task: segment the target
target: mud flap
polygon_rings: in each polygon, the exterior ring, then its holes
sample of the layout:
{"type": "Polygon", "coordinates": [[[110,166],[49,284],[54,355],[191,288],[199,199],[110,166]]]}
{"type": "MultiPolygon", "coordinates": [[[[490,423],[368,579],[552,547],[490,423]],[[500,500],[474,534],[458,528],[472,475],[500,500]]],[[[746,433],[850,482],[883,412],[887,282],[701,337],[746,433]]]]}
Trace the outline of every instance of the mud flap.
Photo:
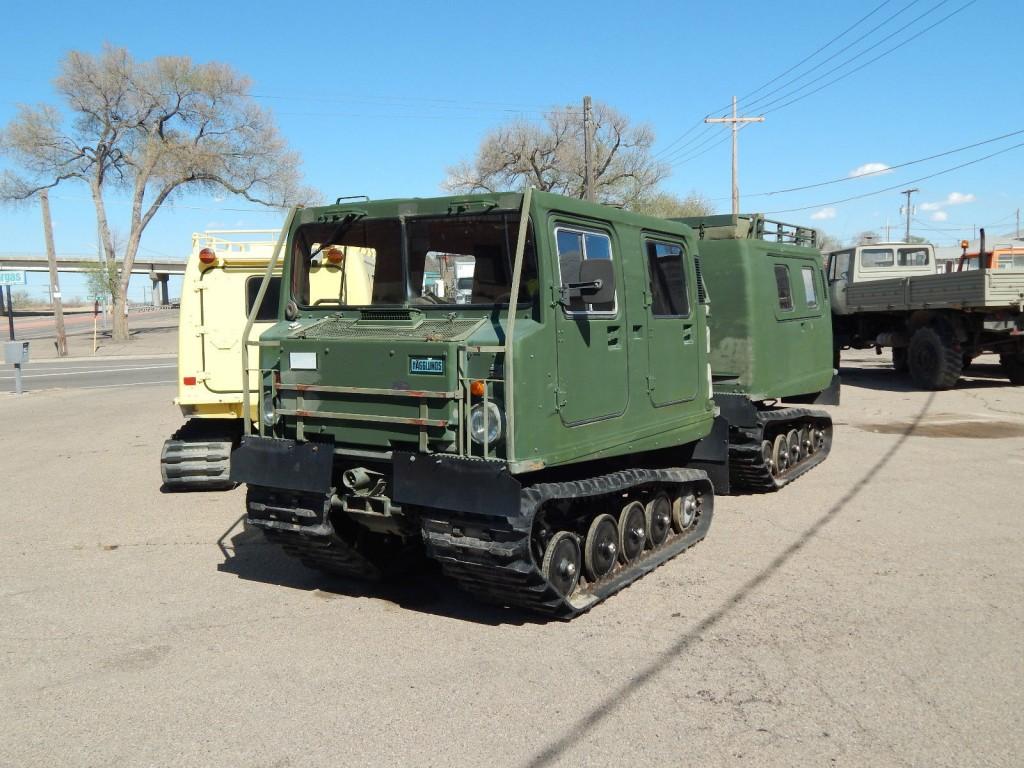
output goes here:
{"type": "Polygon", "coordinates": [[[246,435],[232,455],[230,477],[233,482],[279,489],[315,493],[326,493],[331,487],[333,463],[333,446],[329,443],[299,442],[292,440],[246,435]]]}
{"type": "Polygon", "coordinates": [[[514,518],[520,515],[521,484],[510,474],[506,463],[422,454],[395,452],[393,456],[393,497],[396,503],[505,518],[514,518]]]}
{"type": "Polygon", "coordinates": [[[840,405],[840,400],[841,382],[839,374],[836,372],[827,388],[818,393],[813,393],[806,395],[782,398],[783,403],[813,404],[818,405],[840,405]]]}
{"type": "Polygon", "coordinates": [[[730,494],[729,449],[729,420],[724,416],[720,415],[715,418],[711,432],[697,443],[691,461],[686,465],[691,468],[703,470],[708,476],[712,483],[716,494],[730,494]]]}

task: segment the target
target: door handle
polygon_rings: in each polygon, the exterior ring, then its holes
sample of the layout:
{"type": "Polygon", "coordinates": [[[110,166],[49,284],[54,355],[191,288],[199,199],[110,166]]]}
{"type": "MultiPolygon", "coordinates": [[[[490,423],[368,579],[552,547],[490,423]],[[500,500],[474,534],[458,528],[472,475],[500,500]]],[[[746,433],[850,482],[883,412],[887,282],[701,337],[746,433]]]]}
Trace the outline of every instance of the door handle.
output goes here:
{"type": "Polygon", "coordinates": [[[694,340],[693,331],[693,325],[683,325],[683,344],[692,344],[694,340]]]}

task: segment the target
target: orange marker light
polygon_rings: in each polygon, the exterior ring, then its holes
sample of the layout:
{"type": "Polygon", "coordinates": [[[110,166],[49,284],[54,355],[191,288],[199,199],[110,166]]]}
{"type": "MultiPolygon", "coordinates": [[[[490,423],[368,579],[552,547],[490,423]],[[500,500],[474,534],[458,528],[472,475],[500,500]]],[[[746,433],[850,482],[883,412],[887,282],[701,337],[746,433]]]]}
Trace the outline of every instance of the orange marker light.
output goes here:
{"type": "Polygon", "coordinates": [[[207,265],[212,264],[216,261],[216,254],[214,250],[210,248],[203,248],[199,253],[199,258],[200,262],[207,265]]]}
{"type": "Polygon", "coordinates": [[[329,248],[326,253],[326,257],[328,262],[336,265],[341,263],[344,261],[345,255],[343,251],[339,248],[329,248]]]}
{"type": "Polygon", "coordinates": [[[475,380],[471,382],[470,389],[470,393],[472,396],[479,397],[483,396],[485,392],[485,385],[484,381],[480,380],[475,380]]]}
{"type": "Polygon", "coordinates": [[[183,378],[183,384],[187,386],[192,386],[196,385],[197,380],[195,376],[188,376],[183,378]]]}

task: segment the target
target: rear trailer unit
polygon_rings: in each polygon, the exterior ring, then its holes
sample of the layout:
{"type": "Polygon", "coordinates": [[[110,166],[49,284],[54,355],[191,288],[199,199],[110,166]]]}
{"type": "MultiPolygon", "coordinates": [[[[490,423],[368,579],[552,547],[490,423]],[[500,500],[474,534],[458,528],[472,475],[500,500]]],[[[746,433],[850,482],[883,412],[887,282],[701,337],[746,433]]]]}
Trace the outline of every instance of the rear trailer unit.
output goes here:
{"type": "Polygon", "coordinates": [[[710,361],[715,402],[728,426],[730,484],[734,490],[775,491],[824,461],[830,451],[833,431],[831,416],[825,411],[806,407],[813,404],[834,405],[839,403],[839,377],[832,363],[832,334],[829,296],[815,230],[768,220],[759,214],[694,217],[679,220],[698,231],[699,267],[710,298],[710,361]]]}

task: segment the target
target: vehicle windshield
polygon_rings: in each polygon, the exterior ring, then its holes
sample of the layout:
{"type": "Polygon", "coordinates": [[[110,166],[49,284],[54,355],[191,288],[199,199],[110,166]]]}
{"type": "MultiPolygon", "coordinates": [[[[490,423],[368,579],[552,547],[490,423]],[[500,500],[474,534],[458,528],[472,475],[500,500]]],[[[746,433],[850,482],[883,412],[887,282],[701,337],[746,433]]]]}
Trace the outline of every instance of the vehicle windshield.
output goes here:
{"type": "MultiPolygon", "coordinates": [[[[293,239],[292,296],[301,307],[406,305],[430,306],[507,304],[510,300],[513,262],[520,218],[519,212],[406,218],[404,229],[399,218],[361,218],[339,227],[338,222],[299,226],[293,239]],[[320,276],[325,269],[338,272],[333,284],[326,283],[320,276]]],[[[518,302],[530,302],[537,291],[537,274],[532,225],[528,230],[518,302]]]]}

